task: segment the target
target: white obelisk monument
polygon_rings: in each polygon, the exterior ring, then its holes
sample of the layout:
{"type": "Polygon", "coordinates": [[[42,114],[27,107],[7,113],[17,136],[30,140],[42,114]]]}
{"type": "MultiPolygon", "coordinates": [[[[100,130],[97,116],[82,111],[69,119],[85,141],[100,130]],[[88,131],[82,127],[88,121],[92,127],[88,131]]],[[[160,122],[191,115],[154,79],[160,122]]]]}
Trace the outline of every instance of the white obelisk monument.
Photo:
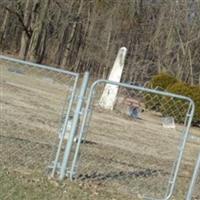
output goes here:
{"type": "MultiPolygon", "coordinates": [[[[104,89],[103,93],[99,102],[100,106],[105,109],[108,109],[113,110],[115,103],[118,90],[118,86],[116,85],[106,84],[105,88],[104,89]]],[[[127,48],[125,47],[123,47],[119,49],[117,56],[110,74],[108,80],[118,82],[120,82],[123,69],[125,61],[126,54],[127,52],[127,48]]]]}

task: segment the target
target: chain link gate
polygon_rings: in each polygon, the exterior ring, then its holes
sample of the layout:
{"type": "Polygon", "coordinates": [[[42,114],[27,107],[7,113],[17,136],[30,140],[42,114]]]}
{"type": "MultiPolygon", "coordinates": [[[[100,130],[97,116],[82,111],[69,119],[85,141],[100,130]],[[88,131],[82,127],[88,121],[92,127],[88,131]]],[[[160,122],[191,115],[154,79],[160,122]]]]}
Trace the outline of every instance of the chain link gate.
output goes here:
{"type": "Polygon", "coordinates": [[[70,179],[77,178],[84,181],[91,181],[95,184],[102,184],[109,185],[113,190],[117,190],[125,194],[125,198],[132,197],[128,194],[135,195],[135,199],[139,198],[148,199],[170,199],[173,194],[188,135],[194,113],[194,103],[190,98],[162,91],[154,90],[142,87],[104,80],[98,80],[92,84],[86,103],[82,120],[78,135],[79,135],[78,142],[73,144],[75,151],[71,162],[70,179]],[[116,105],[114,111],[107,111],[100,108],[98,102],[105,84],[115,85],[119,87],[119,93],[116,105]],[[127,91],[132,99],[137,99],[140,103],[141,118],[133,120],[126,116],[128,115],[121,110],[125,110],[122,99],[127,91]],[[168,118],[173,118],[175,127],[167,128],[161,123],[168,118]]]}
{"type": "MultiPolygon", "coordinates": [[[[13,171],[22,173],[44,173],[50,162],[49,170],[53,169],[52,162],[56,156],[55,152],[60,141],[63,140],[63,130],[67,124],[75,106],[75,96],[79,78],[79,74],[47,66],[20,60],[4,56],[0,56],[0,81],[1,97],[0,102],[1,112],[0,125],[1,129],[0,134],[0,168],[1,174],[7,174],[7,172],[13,171]]],[[[0,199],[4,199],[8,196],[3,190],[0,195],[0,199]]],[[[62,141],[60,156],[61,156],[64,151],[65,141],[62,141]]],[[[61,157],[57,157],[57,161],[59,164],[61,157]]],[[[13,187],[13,191],[8,191],[10,194],[16,190],[13,187]]]]}
{"type": "Polygon", "coordinates": [[[115,190],[119,190],[126,195],[130,194],[142,199],[170,199],[174,191],[177,178],[189,130],[194,112],[194,104],[192,100],[186,97],[156,90],[103,80],[99,80],[93,83],[86,96],[89,74],[85,73],[79,95],[76,90],[79,74],[10,58],[0,55],[1,73],[2,77],[1,82],[2,93],[1,106],[3,113],[0,123],[2,128],[0,139],[2,152],[1,161],[1,167],[23,171],[29,170],[38,171],[46,167],[49,162],[48,158],[50,153],[54,149],[49,168],[51,178],[58,174],[60,181],[67,175],[71,180],[75,178],[84,181],[91,181],[96,184],[103,184],[108,185],[115,190]],[[115,85],[119,87],[119,93],[114,111],[110,112],[100,108],[98,103],[104,84],[115,85]],[[124,98],[127,94],[132,98],[140,102],[140,118],[130,119],[124,111],[127,107],[124,103],[124,98]],[[173,127],[164,128],[164,123],[170,119],[173,127]],[[6,148],[7,157],[3,152],[6,148]],[[79,140],[74,140],[75,136],[79,140]]]}
{"type": "Polygon", "coordinates": [[[71,124],[71,125],[68,131],[67,128],[68,120],[67,116],[66,119],[63,125],[62,132],[62,136],[60,139],[56,154],[55,160],[53,162],[53,167],[51,175],[52,178],[56,175],[54,174],[58,175],[60,180],[62,180],[67,176],[74,173],[72,172],[74,171],[70,171],[70,165],[69,161],[74,152],[73,143],[73,142],[77,142],[75,141],[79,126],[80,120],[80,118],[82,114],[82,106],[84,102],[84,98],[88,84],[89,78],[89,72],[85,72],[82,82],[82,85],[81,85],[79,94],[76,95],[77,102],[76,104],[76,108],[74,108],[74,112],[72,117],[71,124]],[[66,135],[68,135],[66,139],[68,139],[64,143],[64,139],[66,135]],[[60,163],[58,162],[59,156],[61,159],[60,163]],[[62,147],[63,144],[63,153],[61,153],[62,147]]]}

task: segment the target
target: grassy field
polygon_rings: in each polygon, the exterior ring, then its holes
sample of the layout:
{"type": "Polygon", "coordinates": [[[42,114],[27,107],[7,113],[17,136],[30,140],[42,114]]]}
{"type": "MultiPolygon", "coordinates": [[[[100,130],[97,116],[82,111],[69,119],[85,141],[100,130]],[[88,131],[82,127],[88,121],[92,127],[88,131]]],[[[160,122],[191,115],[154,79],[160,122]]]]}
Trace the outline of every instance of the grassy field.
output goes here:
{"type": "MultiPolygon", "coordinates": [[[[73,183],[66,179],[63,183],[48,179],[46,173],[46,169],[50,162],[53,149],[58,140],[58,126],[66,96],[69,95],[69,86],[73,81],[59,75],[48,74],[32,69],[27,71],[27,67],[17,67],[11,64],[0,63],[1,71],[1,79],[0,83],[1,97],[0,101],[1,107],[1,115],[0,124],[1,128],[0,137],[0,199],[18,200],[25,199],[47,199],[49,200],[60,199],[102,200],[139,199],[145,194],[157,197],[162,197],[165,193],[173,162],[176,157],[183,127],[177,124],[175,129],[167,129],[162,127],[161,122],[161,116],[157,113],[146,111],[141,114],[141,119],[135,120],[129,118],[122,110],[127,109],[122,107],[112,112],[103,110],[95,105],[89,130],[86,144],[81,146],[81,150],[80,165],[78,170],[77,179],[73,183]]],[[[186,148],[183,160],[177,181],[174,199],[180,200],[184,199],[194,165],[197,153],[200,149],[200,142],[194,139],[189,139],[186,148]]],[[[200,136],[200,129],[196,128],[191,129],[192,134],[198,137],[200,136]]],[[[194,199],[200,199],[200,186],[198,183],[194,199]]]]}

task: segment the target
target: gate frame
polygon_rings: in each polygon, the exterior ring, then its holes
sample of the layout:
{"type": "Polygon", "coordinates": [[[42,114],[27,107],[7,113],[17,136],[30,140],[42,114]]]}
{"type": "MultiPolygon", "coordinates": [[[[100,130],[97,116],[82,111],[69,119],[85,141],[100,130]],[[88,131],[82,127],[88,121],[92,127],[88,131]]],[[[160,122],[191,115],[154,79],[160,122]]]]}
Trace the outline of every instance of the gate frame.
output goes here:
{"type": "Polygon", "coordinates": [[[24,66],[30,67],[34,67],[37,69],[41,69],[48,70],[52,72],[55,72],[60,73],[66,75],[66,77],[69,76],[69,78],[74,78],[73,83],[72,90],[70,87],[71,92],[70,94],[70,98],[65,100],[67,101],[63,103],[63,113],[61,113],[59,125],[58,130],[58,135],[62,127],[62,137],[60,138],[56,154],[55,159],[53,162],[53,166],[47,166],[47,167],[52,169],[52,171],[50,177],[54,177],[55,173],[57,169],[57,165],[61,149],[63,141],[64,141],[64,136],[66,132],[67,124],[69,120],[70,113],[72,109],[72,107],[75,97],[78,83],[79,77],[79,73],[77,73],[61,69],[53,67],[47,65],[39,64],[31,62],[9,57],[8,56],[0,55],[0,61],[2,60],[7,62],[21,64],[24,66]],[[62,118],[64,114],[64,110],[66,110],[66,114],[64,117],[64,121],[65,122],[61,123],[61,118],[62,118]]]}
{"type": "MultiPolygon", "coordinates": [[[[174,166],[172,167],[171,174],[169,180],[168,186],[165,197],[161,199],[157,199],[145,196],[144,195],[144,199],[159,200],[168,200],[172,197],[175,187],[183,156],[193,117],[195,108],[195,104],[191,98],[167,92],[164,92],[156,90],[123,83],[116,82],[103,79],[99,79],[93,83],[89,89],[89,94],[87,98],[86,105],[83,115],[83,120],[80,127],[80,131],[71,167],[69,171],[70,179],[72,180],[77,171],[80,151],[80,147],[82,139],[86,137],[87,132],[85,132],[86,127],[86,123],[91,122],[87,120],[91,117],[92,110],[90,110],[93,100],[93,94],[98,84],[107,84],[114,85],[130,89],[134,89],[140,91],[176,98],[188,101],[189,103],[189,107],[185,119],[184,123],[185,127],[182,140],[179,144],[179,148],[177,152],[178,156],[174,162],[174,166]]],[[[59,142],[57,151],[52,170],[51,177],[54,177],[56,170],[61,148],[63,142],[70,113],[75,96],[77,85],[79,78],[79,74],[74,72],[69,71],[52,67],[46,65],[38,64],[27,61],[22,60],[0,55],[0,60],[2,60],[29,66],[64,74],[75,78],[71,95],[69,101],[69,105],[65,104],[63,109],[67,109],[66,115],[63,123],[61,124],[62,128],[62,136],[59,142]]],[[[86,91],[89,78],[89,73],[86,71],[83,81],[77,104],[75,115],[76,120],[74,120],[69,140],[66,145],[65,153],[63,159],[62,166],[60,170],[60,180],[64,179],[67,163],[68,158],[71,151],[74,136],[80,115],[82,104],[84,99],[84,95],[86,91]]],[[[192,193],[199,170],[200,164],[200,153],[193,173],[186,200],[190,200],[192,196],[192,193]]]]}
{"type": "MultiPolygon", "coordinates": [[[[76,134],[79,121],[82,107],[83,101],[84,103],[85,92],[86,92],[89,80],[89,72],[85,72],[84,75],[78,98],[76,107],[73,118],[72,126],[70,132],[69,137],[66,144],[65,149],[61,166],[59,174],[59,179],[60,181],[64,179],[65,176],[68,171],[69,157],[71,153],[73,144],[73,140],[75,135],[76,134]]],[[[61,139],[63,139],[65,134],[65,129],[63,133],[63,135],[61,139]]],[[[69,171],[69,174],[73,174],[73,171],[69,171]]],[[[66,126],[68,124],[65,124],[65,128],[66,126]]],[[[61,149],[61,146],[60,147],[61,149]]]]}
{"type": "Polygon", "coordinates": [[[52,179],[55,175],[56,169],[59,174],[59,169],[57,169],[57,166],[59,158],[61,151],[62,145],[64,141],[64,137],[65,137],[67,126],[69,121],[70,113],[72,109],[73,102],[75,99],[76,92],[79,76],[79,75],[78,73],[75,79],[72,91],[72,93],[69,100],[69,104],[68,106],[66,102],[67,111],[63,124],[61,124],[62,128],[61,137],[59,141],[59,142],[56,153],[55,160],[51,162],[53,162],[53,164],[52,171],[50,175],[50,176],[52,179]]]}
{"type": "Polygon", "coordinates": [[[184,152],[192,121],[194,114],[195,109],[195,105],[192,99],[188,97],[167,92],[164,92],[147,88],[133,85],[128,85],[130,84],[116,82],[103,79],[98,79],[100,80],[95,81],[90,88],[89,93],[87,100],[82,123],[80,127],[80,131],[78,140],[74,155],[73,162],[72,160],[71,172],[76,172],[72,174],[70,174],[70,179],[72,180],[74,176],[77,172],[80,155],[80,148],[81,142],[83,138],[85,139],[86,137],[85,128],[89,112],[90,106],[91,106],[93,102],[93,98],[92,97],[97,85],[101,83],[114,85],[127,88],[129,89],[133,89],[145,92],[176,98],[183,100],[188,101],[189,104],[187,113],[185,117],[185,121],[184,123],[185,127],[182,140],[179,143],[179,147],[177,153],[178,154],[176,159],[173,164],[173,166],[171,170],[171,176],[170,174],[168,185],[165,196],[163,198],[159,199],[154,198],[146,196],[143,196],[144,199],[159,200],[168,200],[172,197],[175,187],[180,167],[183,157],[184,152]]]}
{"type": "Polygon", "coordinates": [[[200,175],[200,153],[199,151],[198,157],[196,161],[196,162],[193,173],[191,181],[189,187],[188,192],[186,198],[186,200],[190,200],[192,199],[192,195],[194,190],[198,175],[199,177],[200,175]]]}

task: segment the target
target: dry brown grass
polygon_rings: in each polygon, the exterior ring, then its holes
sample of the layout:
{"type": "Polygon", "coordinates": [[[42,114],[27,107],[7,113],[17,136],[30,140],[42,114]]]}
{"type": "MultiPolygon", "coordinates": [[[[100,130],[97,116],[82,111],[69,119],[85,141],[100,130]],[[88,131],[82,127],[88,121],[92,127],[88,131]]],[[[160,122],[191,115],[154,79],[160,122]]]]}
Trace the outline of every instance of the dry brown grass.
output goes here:
{"type": "MultiPolygon", "coordinates": [[[[170,173],[171,168],[177,152],[177,146],[181,136],[182,125],[176,125],[176,129],[164,129],[161,124],[160,120],[160,116],[155,113],[145,111],[141,116],[142,120],[136,120],[130,119],[127,115],[117,111],[109,112],[95,107],[89,130],[86,144],[81,146],[81,158],[80,167],[78,173],[78,178],[73,184],[66,181],[62,184],[54,184],[45,179],[44,170],[49,163],[49,159],[52,152],[52,148],[57,138],[57,128],[66,92],[66,85],[61,83],[50,81],[37,76],[18,74],[8,71],[6,66],[1,71],[1,109],[0,158],[1,165],[0,172],[2,177],[0,182],[5,186],[1,188],[1,194],[0,199],[54,199],[58,196],[61,199],[127,199],[139,199],[144,193],[159,197],[163,196],[170,173]],[[48,192],[44,192],[47,188],[48,192]]],[[[174,199],[183,200],[193,168],[196,156],[199,149],[199,142],[189,140],[185,151],[184,158],[179,175],[174,199]]],[[[200,136],[200,132],[198,128],[191,128],[193,135],[200,136]]]]}

